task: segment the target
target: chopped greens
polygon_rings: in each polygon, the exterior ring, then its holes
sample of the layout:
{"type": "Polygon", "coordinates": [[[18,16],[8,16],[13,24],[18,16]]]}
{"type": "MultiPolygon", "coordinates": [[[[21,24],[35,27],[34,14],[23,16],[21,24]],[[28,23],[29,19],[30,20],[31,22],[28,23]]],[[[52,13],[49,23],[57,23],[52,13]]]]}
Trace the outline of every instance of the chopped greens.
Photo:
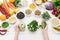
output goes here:
{"type": "Polygon", "coordinates": [[[42,18],[46,19],[44,20],[49,20],[51,18],[49,14],[47,13],[49,12],[45,12],[42,14],[42,18]]]}
{"type": "Polygon", "coordinates": [[[2,24],[2,28],[7,28],[9,25],[9,23],[7,22],[3,22],[2,24]]]}
{"type": "Polygon", "coordinates": [[[32,22],[28,24],[28,30],[32,31],[30,32],[35,32],[37,30],[38,22],[35,20],[32,21],[32,22]]]}

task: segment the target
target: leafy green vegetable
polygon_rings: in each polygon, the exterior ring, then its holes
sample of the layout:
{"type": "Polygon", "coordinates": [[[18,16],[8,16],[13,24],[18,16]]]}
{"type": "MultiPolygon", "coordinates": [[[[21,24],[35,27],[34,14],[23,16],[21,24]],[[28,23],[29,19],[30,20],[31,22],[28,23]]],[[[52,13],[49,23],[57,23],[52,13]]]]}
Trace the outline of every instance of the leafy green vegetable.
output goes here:
{"type": "Polygon", "coordinates": [[[38,22],[35,20],[32,21],[32,22],[28,24],[28,30],[32,31],[30,32],[35,32],[37,30],[38,22]]]}
{"type": "Polygon", "coordinates": [[[13,4],[17,7],[20,1],[21,3],[21,0],[20,0],[16,0],[13,4]]]}
{"type": "Polygon", "coordinates": [[[60,14],[56,17],[60,18],[60,14]]]}
{"type": "Polygon", "coordinates": [[[46,25],[47,25],[45,21],[43,22],[42,23],[40,26],[42,29],[45,29],[46,25]]]}
{"type": "Polygon", "coordinates": [[[57,11],[60,15],[60,6],[57,6],[57,11]]]}
{"type": "Polygon", "coordinates": [[[2,24],[2,28],[7,28],[9,25],[9,23],[7,22],[3,22],[2,24]]]}
{"type": "Polygon", "coordinates": [[[47,13],[49,12],[45,12],[42,14],[42,18],[45,18],[43,19],[47,20],[51,18],[49,14],[47,13]]]}
{"type": "Polygon", "coordinates": [[[57,2],[57,0],[52,0],[52,2],[57,2]]]}

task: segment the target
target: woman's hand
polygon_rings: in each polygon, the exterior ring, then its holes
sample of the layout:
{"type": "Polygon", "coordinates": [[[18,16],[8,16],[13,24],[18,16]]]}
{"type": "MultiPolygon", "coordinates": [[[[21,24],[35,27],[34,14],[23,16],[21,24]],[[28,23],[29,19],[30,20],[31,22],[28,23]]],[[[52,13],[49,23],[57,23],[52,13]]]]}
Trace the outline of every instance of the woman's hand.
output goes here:
{"type": "Polygon", "coordinates": [[[17,24],[14,28],[15,30],[15,35],[14,40],[18,40],[18,36],[20,31],[19,32],[19,28],[17,24]]]}
{"type": "Polygon", "coordinates": [[[18,34],[19,34],[19,28],[17,24],[14,28],[15,29],[15,33],[18,34]]]}
{"type": "MultiPolygon", "coordinates": [[[[46,26],[43,30],[42,28],[42,32],[44,40],[49,40],[48,35],[48,26],[46,24],[46,26]]],[[[41,21],[44,22],[44,20],[41,21]]]]}

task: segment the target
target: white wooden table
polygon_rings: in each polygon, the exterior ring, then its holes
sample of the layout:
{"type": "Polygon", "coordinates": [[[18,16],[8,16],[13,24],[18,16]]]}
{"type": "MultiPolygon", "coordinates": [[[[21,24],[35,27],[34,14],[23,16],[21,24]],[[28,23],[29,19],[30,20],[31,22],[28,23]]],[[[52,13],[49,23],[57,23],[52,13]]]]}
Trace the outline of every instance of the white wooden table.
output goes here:
{"type": "MultiPolygon", "coordinates": [[[[43,38],[42,34],[41,29],[38,29],[36,32],[32,33],[27,29],[27,26],[25,32],[20,32],[19,36],[19,40],[43,40],[43,38]]],[[[15,35],[14,31],[14,27],[17,23],[15,25],[11,25],[11,29],[10,27],[6,35],[2,36],[0,34],[0,40],[14,40],[14,35],[15,35]]],[[[60,40],[60,34],[56,33],[53,31],[52,32],[52,27],[49,20],[48,22],[47,20],[48,26],[48,30],[49,40],[60,40]]],[[[33,16],[33,12],[32,15],[29,17],[26,16],[24,19],[24,22],[27,24],[31,21],[35,19],[40,23],[41,23],[41,21],[42,19],[38,17],[37,18],[34,14],[33,16]],[[37,20],[37,19],[38,19],[39,20],[37,20]]],[[[28,5],[27,8],[26,7],[20,8],[20,11],[24,12],[25,10],[26,9],[28,8],[28,5]],[[24,10],[23,11],[23,9],[24,9],[24,10]]],[[[49,13],[52,17],[53,19],[53,14],[52,16],[50,11],[48,11],[49,13]]],[[[32,0],[28,0],[29,3],[32,3],[32,0]]],[[[43,13],[44,11],[44,9],[40,9],[43,13]]],[[[0,0],[0,1],[4,1],[2,0],[0,0]]],[[[0,23],[1,25],[1,20],[0,23]]],[[[40,8],[36,8],[38,9],[40,8]]],[[[18,20],[17,21],[18,23],[18,20]]]]}

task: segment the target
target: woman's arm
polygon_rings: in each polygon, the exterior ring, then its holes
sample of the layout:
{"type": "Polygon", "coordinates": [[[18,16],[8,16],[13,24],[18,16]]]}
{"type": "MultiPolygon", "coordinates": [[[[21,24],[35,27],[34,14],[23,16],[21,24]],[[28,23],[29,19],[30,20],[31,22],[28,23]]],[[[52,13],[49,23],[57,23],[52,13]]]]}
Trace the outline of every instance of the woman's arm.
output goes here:
{"type": "MultiPolygon", "coordinates": [[[[42,29],[43,39],[45,40],[49,40],[48,33],[48,27],[46,23],[46,27],[42,29]]],[[[45,21],[43,18],[42,23],[45,21]]]]}
{"type": "Polygon", "coordinates": [[[44,40],[49,40],[47,29],[47,27],[46,25],[46,29],[42,29],[42,32],[44,40]]]}
{"type": "Polygon", "coordinates": [[[15,33],[14,40],[18,40],[19,30],[18,26],[15,26],[14,30],[15,28],[15,33]]]}

